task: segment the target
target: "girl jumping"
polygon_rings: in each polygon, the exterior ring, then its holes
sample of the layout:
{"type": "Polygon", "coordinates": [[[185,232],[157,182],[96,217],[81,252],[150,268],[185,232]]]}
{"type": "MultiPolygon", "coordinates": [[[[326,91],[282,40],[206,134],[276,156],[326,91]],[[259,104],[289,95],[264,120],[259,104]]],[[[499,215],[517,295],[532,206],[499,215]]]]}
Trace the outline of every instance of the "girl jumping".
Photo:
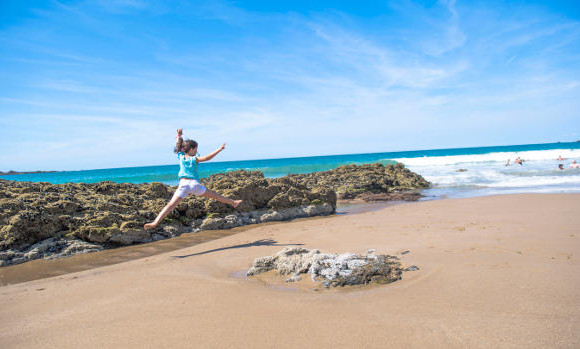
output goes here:
{"type": "Polygon", "coordinates": [[[197,156],[198,143],[193,140],[182,140],[182,129],[177,129],[177,137],[176,146],[174,151],[177,155],[180,165],[180,169],[178,176],[180,180],[179,185],[172,198],[166,206],[162,210],[153,222],[144,225],[144,229],[154,229],[185,197],[192,193],[197,196],[207,197],[232,206],[236,208],[243,200],[233,200],[220,195],[208,189],[199,182],[198,167],[198,163],[208,161],[215,157],[218,153],[225,149],[225,142],[220,148],[206,156],[197,156]]]}

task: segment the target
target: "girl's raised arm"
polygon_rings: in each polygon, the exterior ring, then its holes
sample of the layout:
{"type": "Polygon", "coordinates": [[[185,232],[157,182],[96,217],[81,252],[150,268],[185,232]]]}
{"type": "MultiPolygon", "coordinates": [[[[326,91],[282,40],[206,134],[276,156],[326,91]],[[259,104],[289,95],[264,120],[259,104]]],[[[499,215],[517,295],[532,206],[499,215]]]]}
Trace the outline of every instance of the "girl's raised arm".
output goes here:
{"type": "Polygon", "coordinates": [[[223,143],[222,146],[213,152],[205,156],[199,157],[197,158],[197,162],[203,162],[208,161],[215,157],[218,153],[225,149],[226,143],[223,143]]]}
{"type": "Polygon", "coordinates": [[[178,129],[177,130],[175,153],[181,152],[181,150],[183,142],[182,136],[183,130],[182,128],[178,129]]]}

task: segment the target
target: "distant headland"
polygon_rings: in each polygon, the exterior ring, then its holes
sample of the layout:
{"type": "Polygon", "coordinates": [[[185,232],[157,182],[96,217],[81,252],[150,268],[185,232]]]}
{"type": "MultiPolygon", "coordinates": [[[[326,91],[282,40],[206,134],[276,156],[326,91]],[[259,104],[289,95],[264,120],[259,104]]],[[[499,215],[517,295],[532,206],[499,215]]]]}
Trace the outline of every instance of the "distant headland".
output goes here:
{"type": "Polygon", "coordinates": [[[4,172],[0,171],[0,176],[5,175],[13,175],[30,174],[49,173],[51,173],[60,172],[58,171],[32,171],[28,172],[14,171],[10,170],[12,171],[4,172]]]}

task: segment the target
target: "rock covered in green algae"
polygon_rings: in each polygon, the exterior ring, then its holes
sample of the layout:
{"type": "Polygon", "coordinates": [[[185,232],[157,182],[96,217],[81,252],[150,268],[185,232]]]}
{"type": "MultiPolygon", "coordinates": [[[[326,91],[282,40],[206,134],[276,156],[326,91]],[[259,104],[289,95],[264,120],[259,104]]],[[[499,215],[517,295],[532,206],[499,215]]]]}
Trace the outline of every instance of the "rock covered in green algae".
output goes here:
{"type": "Polygon", "coordinates": [[[353,199],[359,197],[368,200],[402,200],[416,199],[421,196],[415,190],[429,187],[429,183],[421,176],[405,168],[403,164],[399,163],[392,165],[390,164],[385,166],[379,163],[374,164],[352,165],[344,165],[332,170],[305,174],[290,175],[286,177],[302,182],[308,188],[322,187],[336,191],[339,199],[353,199]]]}
{"type": "MultiPolygon", "coordinates": [[[[244,200],[237,210],[243,212],[257,210],[266,208],[276,210],[293,207],[305,206],[318,203],[327,203],[335,207],[337,198],[333,190],[324,187],[316,186],[309,187],[300,180],[287,176],[275,179],[265,178],[263,173],[259,171],[250,171],[240,170],[221,174],[213,175],[206,179],[202,179],[202,183],[209,188],[218,192],[225,196],[244,200]]],[[[210,212],[224,214],[236,211],[230,206],[212,200],[206,202],[206,209],[210,212]]]]}
{"type": "Polygon", "coordinates": [[[152,221],[172,196],[175,188],[160,183],[134,184],[107,182],[88,184],[59,184],[19,182],[0,180],[0,251],[13,251],[2,258],[2,265],[50,256],[52,252],[59,250],[56,242],[63,237],[69,241],[77,241],[79,247],[86,241],[88,250],[95,250],[94,244],[105,247],[146,242],[172,237],[182,233],[199,229],[223,229],[247,224],[333,213],[336,207],[336,196],[333,191],[322,188],[309,189],[298,182],[264,178],[261,172],[236,171],[225,174],[214,175],[201,181],[209,188],[223,195],[244,200],[237,210],[213,200],[192,196],[187,197],[169,215],[160,229],[153,231],[143,231],[143,224],[152,221]],[[37,253],[26,254],[30,247],[42,241],[52,242],[54,248],[41,251],[37,253]],[[19,259],[5,257],[9,255],[15,256],[19,259]]]}
{"type": "Polygon", "coordinates": [[[248,277],[272,270],[276,270],[279,275],[293,275],[285,281],[291,282],[300,280],[300,274],[310,273],[313,281],[320,281],[325,287],[348,286],[375,283],[385,284],[400,280],[403,269],[397,257],[385,255],[376,255],[372,253],[364,255],[350,253],[336,254],[323,253],[316,249],[311,250],[299,247],[287,247],[274,255],[256,258],[253,265],[247,272],[248,277]]]}
{"type": "Polygon", "coordinates": [[[53,237],[42,241],[31,246],[21,251],[16,250],[8,250],[0,252],[0,266],[23,263],[27,261],[37,259],[43,257],[47,259],[52,259],[69,256],[81,253],[95,252],[103,249],[103,246],[72,238],[65,237],[57,238],[53,237]]]}

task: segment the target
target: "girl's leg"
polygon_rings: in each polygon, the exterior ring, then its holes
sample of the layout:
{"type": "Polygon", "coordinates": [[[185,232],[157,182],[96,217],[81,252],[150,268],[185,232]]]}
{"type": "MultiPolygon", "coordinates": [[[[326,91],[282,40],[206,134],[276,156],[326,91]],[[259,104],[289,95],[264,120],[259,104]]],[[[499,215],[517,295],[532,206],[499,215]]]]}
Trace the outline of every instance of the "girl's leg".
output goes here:
{"type": "Polygon", "coordinates": [[[222,196],[215,192],[208,189],[206,189],[205,193],[201,195],[201,196],[213,199],[218,201],[232,206],[235,208],[244,200],[235,200],[222,196]]]}
{"type": "Polygon", "coordinates": [[[183,199],[177,195],[174,195],[167,205],[165,206],[152,223],[148,223],[144,225],[144,229],[152,229],[156,228],[159,223],[180,203],[183,199]]]}

